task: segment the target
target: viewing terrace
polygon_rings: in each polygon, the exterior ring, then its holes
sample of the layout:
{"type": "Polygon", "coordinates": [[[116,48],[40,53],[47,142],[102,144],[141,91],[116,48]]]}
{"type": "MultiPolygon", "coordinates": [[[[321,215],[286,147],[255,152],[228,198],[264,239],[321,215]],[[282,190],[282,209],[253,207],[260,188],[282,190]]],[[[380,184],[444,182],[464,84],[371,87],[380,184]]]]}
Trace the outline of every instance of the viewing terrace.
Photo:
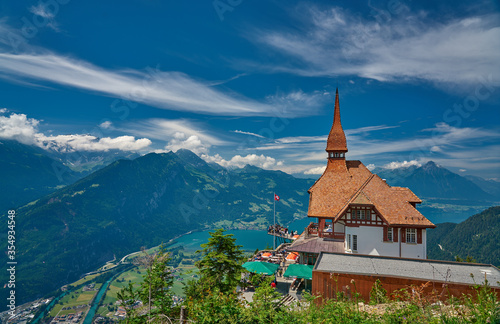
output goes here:
{"type": "Polygon", "coordinates": [[[299,233],[296,231],[290,231],[285,227],[278,224],[274,225],[270,225],[268,229],[268,234],[274,236],[284,239],[291,240],[293,240],[299,237],[299,233]]]}

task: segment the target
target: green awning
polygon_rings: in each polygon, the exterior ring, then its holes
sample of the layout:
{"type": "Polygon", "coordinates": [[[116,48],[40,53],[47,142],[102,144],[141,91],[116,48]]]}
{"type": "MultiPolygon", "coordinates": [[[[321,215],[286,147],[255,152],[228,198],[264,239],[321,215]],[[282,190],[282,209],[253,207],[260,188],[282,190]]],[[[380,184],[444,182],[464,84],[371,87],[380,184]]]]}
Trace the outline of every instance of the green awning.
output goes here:
{"type": "Polygon", "coordinates": [[[291,277],[302,278],[311,280],[312,278],[312,271],[314,266],[312,265],[296,264],[290,264],[285,272],[284,277],[291,277]]]}
{"type": "Polygon", "coordinates": [[[257,261],[253,261],[251,262],[247,262],[243,264],[243,267],[249,271],[255,273],[260,274],[271,275],[275,273],[279,267],[279,265],[277,264],[265,262],[257,261]]]}

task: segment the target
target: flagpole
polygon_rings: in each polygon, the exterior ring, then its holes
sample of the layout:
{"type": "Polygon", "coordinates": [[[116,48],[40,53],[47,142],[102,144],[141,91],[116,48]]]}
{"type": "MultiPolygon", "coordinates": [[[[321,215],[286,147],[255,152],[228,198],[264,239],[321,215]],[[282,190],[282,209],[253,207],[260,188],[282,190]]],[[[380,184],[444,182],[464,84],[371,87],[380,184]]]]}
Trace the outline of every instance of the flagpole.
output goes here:
{"type": "Polygon", "coordinates": [[[274,227],[273,232],[274,230],[273,241],[273,250],[276,250],[276,217],[275,208],[276,196],[274,191],[273,194],[273,204],[274,222],[274,227]]]}

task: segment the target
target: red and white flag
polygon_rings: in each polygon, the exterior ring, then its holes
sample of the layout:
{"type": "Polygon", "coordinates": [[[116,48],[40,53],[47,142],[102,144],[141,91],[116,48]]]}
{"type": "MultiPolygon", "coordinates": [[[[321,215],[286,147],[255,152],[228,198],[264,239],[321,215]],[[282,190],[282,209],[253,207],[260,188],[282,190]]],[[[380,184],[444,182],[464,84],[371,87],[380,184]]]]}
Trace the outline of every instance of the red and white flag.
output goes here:
{"type": "Polygon", "coordinates": [[[280,197],[278,195],[274,194],[274,199],[275,201],[279,201],[280,199],[280,197]]]}

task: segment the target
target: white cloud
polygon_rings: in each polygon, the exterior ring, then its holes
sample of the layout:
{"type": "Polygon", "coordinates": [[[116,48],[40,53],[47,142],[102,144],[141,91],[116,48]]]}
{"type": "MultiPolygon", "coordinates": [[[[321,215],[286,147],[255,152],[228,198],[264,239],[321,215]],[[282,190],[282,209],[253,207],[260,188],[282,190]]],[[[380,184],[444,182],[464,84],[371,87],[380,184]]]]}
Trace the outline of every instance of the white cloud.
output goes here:
{"type": "Polygon", "coordinates": [[[327,10],[304,6],[300,11],[302,15],[292,31],[257,30],[248,36],[289,57],[295,58],[296,62],[290,63],[291,59],[283,60],[287,65],[280,63],[263,67],[268,70],[283,71],[309,76],[327,76],[352,75],[384,81],[419,79],[447,83],[467,83],[476,82],[479,76],[500,75],[500,62],[497,57],[500,50],[500,19],[498,13],[459,19],[444,18],[439,21],[432,21],[423,11],[415,15],[408,12],[393,16],[390,21],[379,22],[373,18],[366,19],[353,14],[346,10],[336,7],[327,10]]]}
{"type": "Polygon", "coordinates": [[[404,162],[394,161],[389,163],[383,166],[383,168],[392,170],[402,168],[407,168],[413,166],[415,166],[420,167],[421,165],[422,164],[415,160],[411,160],[413,161],[402,161],[404,162]]]}
{"type": "Polygon", "coordinates": [[[37,133],[37,129],[39,122],[38,120],[31,118],[27,118],[27,116],[23,114],[16,114],[14,113],[7,117],[5,116],[0,116],[0,138],[14,140],[18,141],[22,143],[31,145],[36,143],[35,136],[37,133]]]}
{"type": "Polygon", "coordinates": [[[106,121],[102,123],[99,126],[100,128],[105,129],[111,129],[113,127],[112,122],[108,121],[106,121]]]}
{"type": "Polygon", "coordinates": [[[211,146],[214,145],[227,145],[232,144],[226,140],[221,138],[220,135],[209,131],[208,126],[204,123],[194,121],[187,119],[161,119],[157,118],[128,124],[123,130],[141,136],[165,141],[174,138],[177,133],[185,134],[186,138],[194,135],[207,145],[211,146]]]}
{"type": "Polygon", "coordinates": [[[309,175],[314,175],[323,174],[326,168],[326,166],[321,166],[323,167],[316,167],[305,171],[302,173],[309,175]]]}
{"type": "Polygon", "coordinates": [[[267,101],[274,107],[276,107],[280,113],[278,116],[290,116],[304,115],[304,110],[308,110],[307,115],[312,115],[318,113],[325,103],[333,101],[329,92],[323,91],[315,91],[311,93],[306,93],[301,90],[285,93],[278,93],[266,97],[267,101]]]}
{"type": "Polygon", "coordinates": [[[50,18],[48,19],[54,18],[54,13],[47,10],[47,8],[42,2],[38,2],[40,3],[36,6],[31,6],[29,9],[29,11],[36,15],[40,16],[44,18],[50,18]]]}
{"type": "Polygon", "coordinates": [[[13,113],[9,116],[0,116],[0,138],[15,140],[25,144],[38,146],[48,150],[53,150],[61,152],[88,151],[106,151],[111,150],[136,151],[144,149],[151,145],[151,141],[146,138],[136,139],[132,136],[121,136],[114,138],[106,137],[100,138],[90,135],[64,135],[48,136],[38,131],[39,121],[22,114],[13,113]]]}
{"type": "Polygon", "coordinates": [[[368,133],[374,131],[389,129],[397,128],[401,126],[393,126],[381,125],[377,125],[375,126],[371,126],[363,127],[355,129],[351,129],[345,130],[345,134],[347,135],[351,135],[364,133],[368,133]]]}
{"type": "Polygon", "coordinates": [[[6,108],[0,108],[0,114],[4,114],[10,111],[6,108]]]}
{"type": "Polygon", "coordinates": [[[100,138],[90,135],[67,135],[47,136],[40,134],[36,134],[37,145],[45,149],[54,150],[60,152],[89,151],[107,151],[111,150],[132,151],[139,151],[146,148],[152,144],[148,138],[136,139],[132,136],[121,136],[113,138],[108,137],[100,138]]]}
{"type": "Polygon", "coordinates": [[[375,164],[370,164],[366,166],[368,170],[372,171],[376,168],[375,164]]]}
{"type": "MultiPolygon", "coordinates": [[[[293,149],[302,149],[306,151],[311,151],[311,149],[318,151],[325,148],[328,135],[324,135],[322,136],[305,136],[285,137],[277,139],[272,143],[268,143],[252,149],[259,150],[270,150],[293,149]]],[[[345,133],[350,143],[352,139],[355,139],[357,134],[366,135],[371,132],[381,130],[396,128],[400,126],[375,125],[377,126],[370,126],[345,130],[345,133]]],[[[316,156],[309,156],[307,160],[315,160],[320,159],[316,156]]],[[[325,157],[324,153],[320,153],[324,155],[321,158],[325,157]]]]}
{"type": "Polygon", "coordinates": [[[306,136],[286,137],[275,140],[279,143],[289,144],[292,143],[299,143],[318,142],[324,142],[326,147],[326,143],[328,136],[329,135],[325,135],[323,136],[306,136]]]}
{"type": "Polygon", "coordinates": [[[300,91],[294,92],[288,94],[268,96],[266,100],[260,101],[253,100],[234,93],[226,93],[180,72],[168,72],[152,69],[146,71],[128,70],[115,71],[104,69],[84,61],[69,58],[50,53],[36,54],[18,54],[0,53],[0,75],[11,80],[26,80],[45,81],[95,92],[115,97],[119,97],[129,100],[165,109],[213,115],[297,117],[314,114],[322,105],[322,95],[315,93],[307,94],[300,91]]]}
{"type": "Polygon", "coordinates": [[[166,150],[170,150],[174,152],[180,149],[187,149],[199,155],[203,153],[207,155],[210,145],[204,144],[202,142],[196,135],[186,136],[186,134],[180,132],[174,133],[174,138],[171,140],[169,142],[165,147],[166,150]]]}
{"type": "Polygon", "coordinates": [[[240,134],[248,135],[253,136],[260,138],[265,138],[264,136],[257,134],[249,132],[247,132],[239,130],[236,130],[232,131],[232,132],[240,134]]]}
{"type": "Polygon", "coordinates": [[[265,169],[279,169],[279,167],[283,166],[283,162],[275,159],[271,157],[262,155],[251,154],[244,156],[239,155],[233,156],[230,160],[226,160],[218,154],[214,156],[210,156],[202,153],[201,158],[208,162],[214,162],[224,167],[229,168],[242,168],[247,165],[251,165],[259,167],[265,169]]]}
{"type": "Polygon", "coordinates": [[[465,172],[468,170],[464,169],[459,169],[459,172],[465,172]]]}
{"type": "Polygon", "coordinates": [[[437,146],[432,146],[430,150],[432,152],[440,152],[442,151],[440,147],[436,145],[437,146]]]}

